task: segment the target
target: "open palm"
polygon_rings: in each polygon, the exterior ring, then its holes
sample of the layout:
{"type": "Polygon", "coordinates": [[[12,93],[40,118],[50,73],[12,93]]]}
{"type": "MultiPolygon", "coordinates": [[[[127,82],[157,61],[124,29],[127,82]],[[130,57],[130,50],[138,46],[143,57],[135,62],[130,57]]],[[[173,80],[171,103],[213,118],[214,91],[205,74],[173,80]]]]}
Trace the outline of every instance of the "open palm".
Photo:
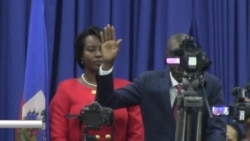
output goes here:
{"type": "Polygon", "coordinates": [[[104,29],[103,33],[102,31],[101,33],[101,37],[102,45],[101,50],[104,63],[113,63],[118,53],[119,49],[119,44],[120,44],[122,40],[121,39],[117,40],[114,38],[116,38],[115,35],[115,30],[113,26],[107,25],[104,29]]]}

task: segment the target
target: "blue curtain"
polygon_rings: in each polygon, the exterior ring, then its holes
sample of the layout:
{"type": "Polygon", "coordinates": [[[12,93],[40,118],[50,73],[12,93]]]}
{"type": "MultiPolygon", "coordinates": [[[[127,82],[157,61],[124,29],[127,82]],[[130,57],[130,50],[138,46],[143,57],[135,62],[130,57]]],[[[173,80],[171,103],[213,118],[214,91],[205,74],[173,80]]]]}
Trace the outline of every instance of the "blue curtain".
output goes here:
{"type": "MultiPolygon", "coordinates": [[[[49,53],[49,70],[51,81],[50,95],[52,98],[57,84],[61,81],[68,78],[79,76],[82,72],[74,61],[73,52],[73,43],[76,36],[79,32],[88,26],[93,24],[102,27],[109,23],[116,27],[117,38],[123,38],[119,56],[116,61],[115,68],[115,76],[131,80],[135,79],[140,73],[147,70],[160,69],[165,69],[165,49],[167,40],[173,33],[182,32],[192,34],[196,40],[202,45],[208,56],[213,62],[209,71],[219,77],[223,83],[226,100],[225,104],[231,103],[233,99],[230,92],[233,87],[238,86],[244,86],[250,79],[248,71],[250,66],[250,58],[249,45],[250,37],[249,33],[250,29],[250,2],[243,0],[238,1],[234,0],[221,1],[217,0],[202,1],[200,0],[116,0],[83,0],[67,1],[45,0],[45,12],[49,53]]],[[[23,92],[25,66],[27,50],[28,24],[31,5],[31,0],[22,1],[16,0],[2,0],[0,3],[0,112],[0,119],[18,119],[21,99],[23,92]]],[[[0,139],[10,141],[14,140],[14,129],[0,129],[0,139]]]]}
{"type": "Polygon", "coordinates": [[[250,2],[247,0],[243,0],[237,1],[233,0],[223,1],[204,1],[194,0],[193,7],[193,11],[192,32],[194,36],[203,47],[209,57],[213,62],[211,66],[210,71],[221,79],[223,83],[225,96],[226,100],[226,104],[231,103],[233,100],[231,93],[232,88],[236,86],[244,87],[250,80],[250,73],[248,73],[250,70],[250,41],[250,17],[250,2]]]}

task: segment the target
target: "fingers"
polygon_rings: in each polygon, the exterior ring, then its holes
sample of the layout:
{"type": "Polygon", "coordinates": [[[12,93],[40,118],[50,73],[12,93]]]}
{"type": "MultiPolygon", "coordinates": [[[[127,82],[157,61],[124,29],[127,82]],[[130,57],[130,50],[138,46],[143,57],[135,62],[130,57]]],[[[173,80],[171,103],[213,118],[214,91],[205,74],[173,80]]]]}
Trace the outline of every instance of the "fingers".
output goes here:
{"type": "Polygon", "coordinates": [[[112,34],[112,28],[108,23],[108,25],[104,27],[104,41],[112,40],[112,36],[111,38],[112,34]]]}
{"type": "Polygon", "coordinates": [[[116,40],[115,30],[114,26],[111,26],[111,38],[112,40],[116,40]]]}
{"type": "Polygon", "coordinates": [[[107,30],[108,34],[108,40],[112,40],[112,28],[113,26],[108,25],[107,29],[108,28],[107,30]]]}
{"type": "Polygon", "coordinates": [[[119,46],[122,41],[122,39],[118,39],[120,40],[117,40],[116,45],[117,43],[117,47],[119,47],[119,46]]]}
{"type": "Polygon", "coordinates": [[[101,43],[103,43],[105,41],[104,38],[104,33],[102,32],[100,32],[101,39],[101,43]]]}
{"type": "Polygon", "coordinates": [[[108,38],[108,26],[107,26],[105,27],[104,28],[104,41],[110,40],[108,38]]]}
{"type": "Polygon", "coordinates": [[[108,23],[108,25],[104,27],[104,30],[102,34],[103,34],[102,38],[103,37],[102,43],[103,42],[110,40],[116,40],[115,30],[114,26],[110,26],[108,23]]]}

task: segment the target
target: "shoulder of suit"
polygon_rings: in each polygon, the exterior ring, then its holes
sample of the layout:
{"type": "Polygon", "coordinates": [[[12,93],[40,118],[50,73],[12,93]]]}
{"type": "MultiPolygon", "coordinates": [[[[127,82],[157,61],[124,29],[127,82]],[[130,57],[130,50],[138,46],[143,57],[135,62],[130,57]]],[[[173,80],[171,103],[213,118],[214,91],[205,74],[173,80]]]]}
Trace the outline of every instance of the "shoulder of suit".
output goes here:
{"type": "Polygon", "coordinates": [[[210,73],[207,72],[204,74],[205,78],[205,79],[210,80],[216,81],[220,81],[220,79],[216,76],[210,73]]]}
{"type": "Polygon", "coordinates": [[[141,74],[141,75],[152,76],[160,76],[158,77],[164,76],[169,73],[166,71],[168,70],[153,70],[151,71],[146,71],[141,74]]]}

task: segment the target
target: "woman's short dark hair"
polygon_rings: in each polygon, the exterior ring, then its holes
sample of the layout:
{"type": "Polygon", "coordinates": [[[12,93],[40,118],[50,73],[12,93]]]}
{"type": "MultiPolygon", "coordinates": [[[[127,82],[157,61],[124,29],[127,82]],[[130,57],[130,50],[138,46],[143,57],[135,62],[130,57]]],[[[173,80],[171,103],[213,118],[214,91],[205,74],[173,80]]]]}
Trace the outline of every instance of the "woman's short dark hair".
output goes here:
{"type": "Polygon", "coordinates": [[[87,36],[92,35],[98,37],[99,40],[101,40],[100,33],[102,31],[99,27],[95,26],[91,26],[87,28],[82,31],[76,38],[74,46],[75,48],[75,55],[76,61],[81,68],[84,69],[84,63],[82,63],[82,56],[85,45],[85,40],[87,36]]]}

